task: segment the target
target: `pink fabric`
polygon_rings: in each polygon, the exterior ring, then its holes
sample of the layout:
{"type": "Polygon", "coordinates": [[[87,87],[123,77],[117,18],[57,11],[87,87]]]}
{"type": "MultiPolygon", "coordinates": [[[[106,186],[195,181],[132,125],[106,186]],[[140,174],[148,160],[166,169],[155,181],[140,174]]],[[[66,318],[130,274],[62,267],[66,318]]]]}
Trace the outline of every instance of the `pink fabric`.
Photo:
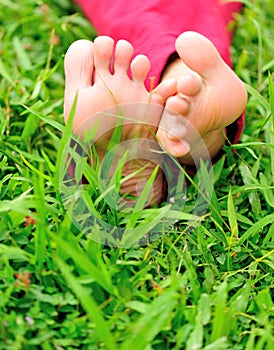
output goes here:
{"type": "MultiPolygon", "coordinates": [[[[107,35],[112,37],[116,41],[120,39],[125,39],[132,43],[135,49],[135,54],[145,54],[149,59],[151,63],[150,77],[155,77],[155,84],[158,84],[163,70],[170,56],[175,50],[174,44],[178,35],[187,30],[192,30],[200,33],[207,37],[212,41],[227,64],[231,66],[230,46],[233,33],[227,31],[227,25],[233,18],[233,14],[240,11],[242,3],[236,2],[225,3],[221,0],[134,0],[75,0],[86,16],[92,23],[99,35],[107,35]]],[[[231,142],[235,143],[238,141],[244,125],[244,117],[242,116],[228,128],[228,134],[231,138],[231,142]]],[[[146,79],[146,86],[149,90],[150,79],[146,79]]]]}

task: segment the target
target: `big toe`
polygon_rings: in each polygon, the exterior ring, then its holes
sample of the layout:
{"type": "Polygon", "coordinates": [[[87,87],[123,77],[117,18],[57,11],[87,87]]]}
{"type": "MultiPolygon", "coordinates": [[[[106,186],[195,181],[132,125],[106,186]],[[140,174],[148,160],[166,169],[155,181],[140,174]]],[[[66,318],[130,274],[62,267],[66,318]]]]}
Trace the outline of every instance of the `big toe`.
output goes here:
{"type": "Polygon", "coordinates": [[[69,48],[66,53],[64,62],[66,85],[66,94],[75,95],[79,89],[89,87],[92,82],[92,77],[94,64],[93,63],[93,42],[86,40],[78,40],[73,43],[69,48]]]}
{"type": "Polygon", "coordinates": [[[220,121],[213,127],[218,128],[226,126],[233,122],[243,111],[245,107],[247,99],[247,93],[244,84],[235,73],[225,62],[220,55],[216,48],[211,41],[199,33],[193,32],[184,32],[176,39],[176,49],[180,57],[187,66],[201,77],[201,91],[200,106],[206,115],[210,109],[208,107],[209,99],[211,96],[211,111],[215,112],[215,116],[220,121]]]}
{"type": "Polygon", "coordinates": [[[216,67],[223,64],[223,61],[221,57],[216,48],[211,41],[204,36],[196,32],[188,31],[181,34],[176,40],[175,46],[178,53],[180,57],[189,68],[198,73],[202,76],[206,75],[212,68],[216,69],[216,67]],[[202,52],[202,58],[200,57],[202,52]]]}

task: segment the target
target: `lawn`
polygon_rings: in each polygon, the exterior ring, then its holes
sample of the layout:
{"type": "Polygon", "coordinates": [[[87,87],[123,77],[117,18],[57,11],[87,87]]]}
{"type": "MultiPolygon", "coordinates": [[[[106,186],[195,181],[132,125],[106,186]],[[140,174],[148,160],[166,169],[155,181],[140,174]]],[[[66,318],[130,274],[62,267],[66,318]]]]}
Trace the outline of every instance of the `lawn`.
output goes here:
{"type": "MultiPolygon", "coordinates": [[[[170,203],[157,208],[142,210],[143,196],[132,209],[122,210],[108,206],[109,191],[98,180],[98,168],[81,161],[75,149],[69,149],[71,136],[70,123],[65,127],[63,122],[64,54],[71,43],[78,38],[92,39],[97,35],[90,24],[69,0],[59,0],[14,2],[10,0],[1,0],[0,13],[0,350],[98,349],[147,350],[153,349],[220,350],[272,350],[274,342],[273,327],[274,208],[274,34],[274,0],[245,1],[244,13],[237,18],[237,28],[232,50],[235,71],[246,84],[249,95],[245,129],[239,144],[224,146],[225,156],[209,170],[202,164],[200,170],[183,194],[179,192],[174,194],[186,198],[182,206],[170,203]],[[83,172],[92,185],[74,188],[65,178],[67,171],[65,159],[68,152],[75,155],[81,164],[76,175],[81,178],[83,172]],[[213,184],[204,190],[202,183],[213,184]]],[[[112,181],[109,188],[114,188],[118,184],[112,181]]]]}

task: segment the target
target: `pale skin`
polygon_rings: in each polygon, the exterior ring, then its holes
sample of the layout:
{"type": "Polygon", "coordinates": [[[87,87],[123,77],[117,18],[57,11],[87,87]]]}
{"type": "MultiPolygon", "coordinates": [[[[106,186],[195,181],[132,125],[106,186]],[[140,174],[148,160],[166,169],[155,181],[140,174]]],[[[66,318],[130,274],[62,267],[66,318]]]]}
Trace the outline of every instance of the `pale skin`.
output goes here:
{"type": "MultiPolygon", "coordinates": [[[[188,129],[188,123],[197,130],[211,157],[215,156],[223,146],[225,133],[225,127],[237,119],[243,111],[246,105],[247,95],[244,85],[234,72],[227,66],[212,43],[202,35],[194,32],[185,32],[178,37],[175,44],[176,50],[180,58],[171,63],[164,71],[161,83],[151,93],[146,90],[144,83],[150,68],[149,60],[143,55],[138,55],[131,61],[134,50],[131,44],[124,40],[120,40],[115,47],[112,39],[108,37],[97,37],[93,43],[86,40],[78,40],[70,46],[65,58],[65,69],[66,83],[64,109],[66,122],[76,94],[78,94],[77,106],[73,124],[73,131],[79,136],[83,136],[84,131],[91,128],[100,116],[100,112],[111,107],[115,109],[118,105],[131,118],[138,118],[139,122],[135,126],[124,124],[122,131],[122,141],[138,137],[157,140],[162,148],[178,159],[183,164],[191,164],[194,158],[205,157],[199,146],[199,140],[188,129]],[[137,117],[124,107],[129,103],[149,104],[156,106],[153,112],[147,115],[147,111],[139,111],[137,117]],[[113,73],[110,69],[113,52],[114,56],[113,73]],[[129,67],[132,75],[131,79],[127,74],[129,67]]],[[[136,195],[140,194],[140,183],[145,182],[155,168],[155,164],[142,159],[136,162],[130,162],[124,169],[126,175],[141,166],[146,166],[145,171],[132,179],[121,188],[121,192],[136,195]]],[[[104,121],[102,128],[106,128],[107,133],[95,144],[100,157],[104,156],[107,140],[111,135],[110,127],[115,125],[114,119],[108,119],[108,126],[104,121]]],[[[162,199],[162,173],[159,172],[154,183],[154,191],[150,203],[159,203],[162,199]]],[[[99,129],[100,133],[105,130],[99,129]]]]}
{"type": "MultiPolygon", "coordinates": [[[[175,44],[177,52],[180,58],[170,64],[165,71],[163,75],[163,80],[177,77],[177,95],[169,98],[166,103],[167,109],[179,113],[191,123],[201,136],[212,159],[223,146],[225,137],[225,127],[229,125],[239,117],[245,108],[247,100],[247,93],[243,83],[232,70],[223,60],[214,46],[209,40],[197,33],[193,32],[185,32],[178,37],[175,44]]],[[[163,117],[160,125],[160,129],[157,134],[168,150],[172,151],[173,156],[178,157],[181,162],[185,164],[192,164],[192,157],[197,158],[203,157],[202,150],[195,141],[190,139],[188,146],[191,150],[191,154],[186,152],[180,140],[184,138],[187,133],[177,125],[173,125],[174,134],[178,133],[178,137],[170,137],[166,132],[162,132],[161,125],[167,126],[169,117],[167,113],[165,120],[163,117]]]]}
{"type": "MultiPolygon", "coordinates": [[[[102,117],[97,133],[101,136],[96,142],[96,150],[102,161],[107,145],[117,121],[116,117],[110,118],[109,114],[119,114],[119,109],[122,108],[122,114],[126,116],[125,125],[128,118],[138,119],[139,124],[123,126],[121,142],[137,137],[154,140],[160,120],[165,102],[169,96],[176,94],[176,79],[168,79],[157,87],[153,93],[149,93],[143,85],[150,69],[150,63],[146,56],[138,55],[131,61],[134,50],[131,44],[124,40],[120,40],[115,47],[113,75],[110,71],[111,61],[114,49],[114,41],[109,37],[102,36],[96,38],[94,43],[86,40],[80,40],[73,43],[66,54],[65,61],[65,70],[66,82],[64,106],[65,121],[66,122],[76,95],[78,93],[77,106],[73,122],[73,130],[76,135],[84,138],[84,133],[91,130],[102,117]],[[155,106],[151,114],[147,115],[147,105],[155,106]],[[129,103],[141,108],[136,115],[137,109],[127,108],[129,103]],[[98,113],[107,109],[107,116],[98,113]],[[130,67],[132,78],[127,73],[130,67]]],[[[143,171],[129,180],[121,186],[121,194],[129,193],[134,196],[139,196],[143,186],[155,168],[155,164],[144,159],[139,159],[127,163],[124,169],[123,175],[127,175],[145,167],[143,171]]],[[[150,199],[150,203],[159,203],[162,198],[162,185],[163,181],[162,172],[159,171],[154,182],[153,191],[150,199]]],[[[159,156],[158,163],[163,157],[159,156]]]]}

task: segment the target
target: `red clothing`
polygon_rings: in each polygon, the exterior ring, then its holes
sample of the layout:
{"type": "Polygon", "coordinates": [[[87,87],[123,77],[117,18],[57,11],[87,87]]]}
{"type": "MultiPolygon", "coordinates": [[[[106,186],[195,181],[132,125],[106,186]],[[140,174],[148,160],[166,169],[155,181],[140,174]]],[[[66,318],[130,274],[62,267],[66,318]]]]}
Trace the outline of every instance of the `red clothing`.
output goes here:
{"type": "MultiPolygon", "coordinates": [[[[241,11],[241,3],[237,2],[231,2],[223,5],[221,0],[116,0],[112,1],[108,0],[75,0],[86,16],[92,23],[99,35],[107,35],[112,37],[116,41],[120,39],[126,39],[135,47],[135,54],[145,54],[149,59],[151,64],[150,77],[155,77],[155,83],[158,84],[163,70],[170,56],[174,53],[175,49],[174,43],[179,34],[185,31],[192,30],[200,33],[207,37],[212,41],[227,64],[232,66],[230,52],[229,50],[233,33],[227,31],[227,25],[233,18],[233,13],[241,11]]],[[[243,114],[238,120],[227,128],[227,135],[232,143],[236,143],[239,139],[244,125],[244,118],[243,114]]],[[[146,79],[146,87],[149,88],[150,79],[146,79]]]]}

